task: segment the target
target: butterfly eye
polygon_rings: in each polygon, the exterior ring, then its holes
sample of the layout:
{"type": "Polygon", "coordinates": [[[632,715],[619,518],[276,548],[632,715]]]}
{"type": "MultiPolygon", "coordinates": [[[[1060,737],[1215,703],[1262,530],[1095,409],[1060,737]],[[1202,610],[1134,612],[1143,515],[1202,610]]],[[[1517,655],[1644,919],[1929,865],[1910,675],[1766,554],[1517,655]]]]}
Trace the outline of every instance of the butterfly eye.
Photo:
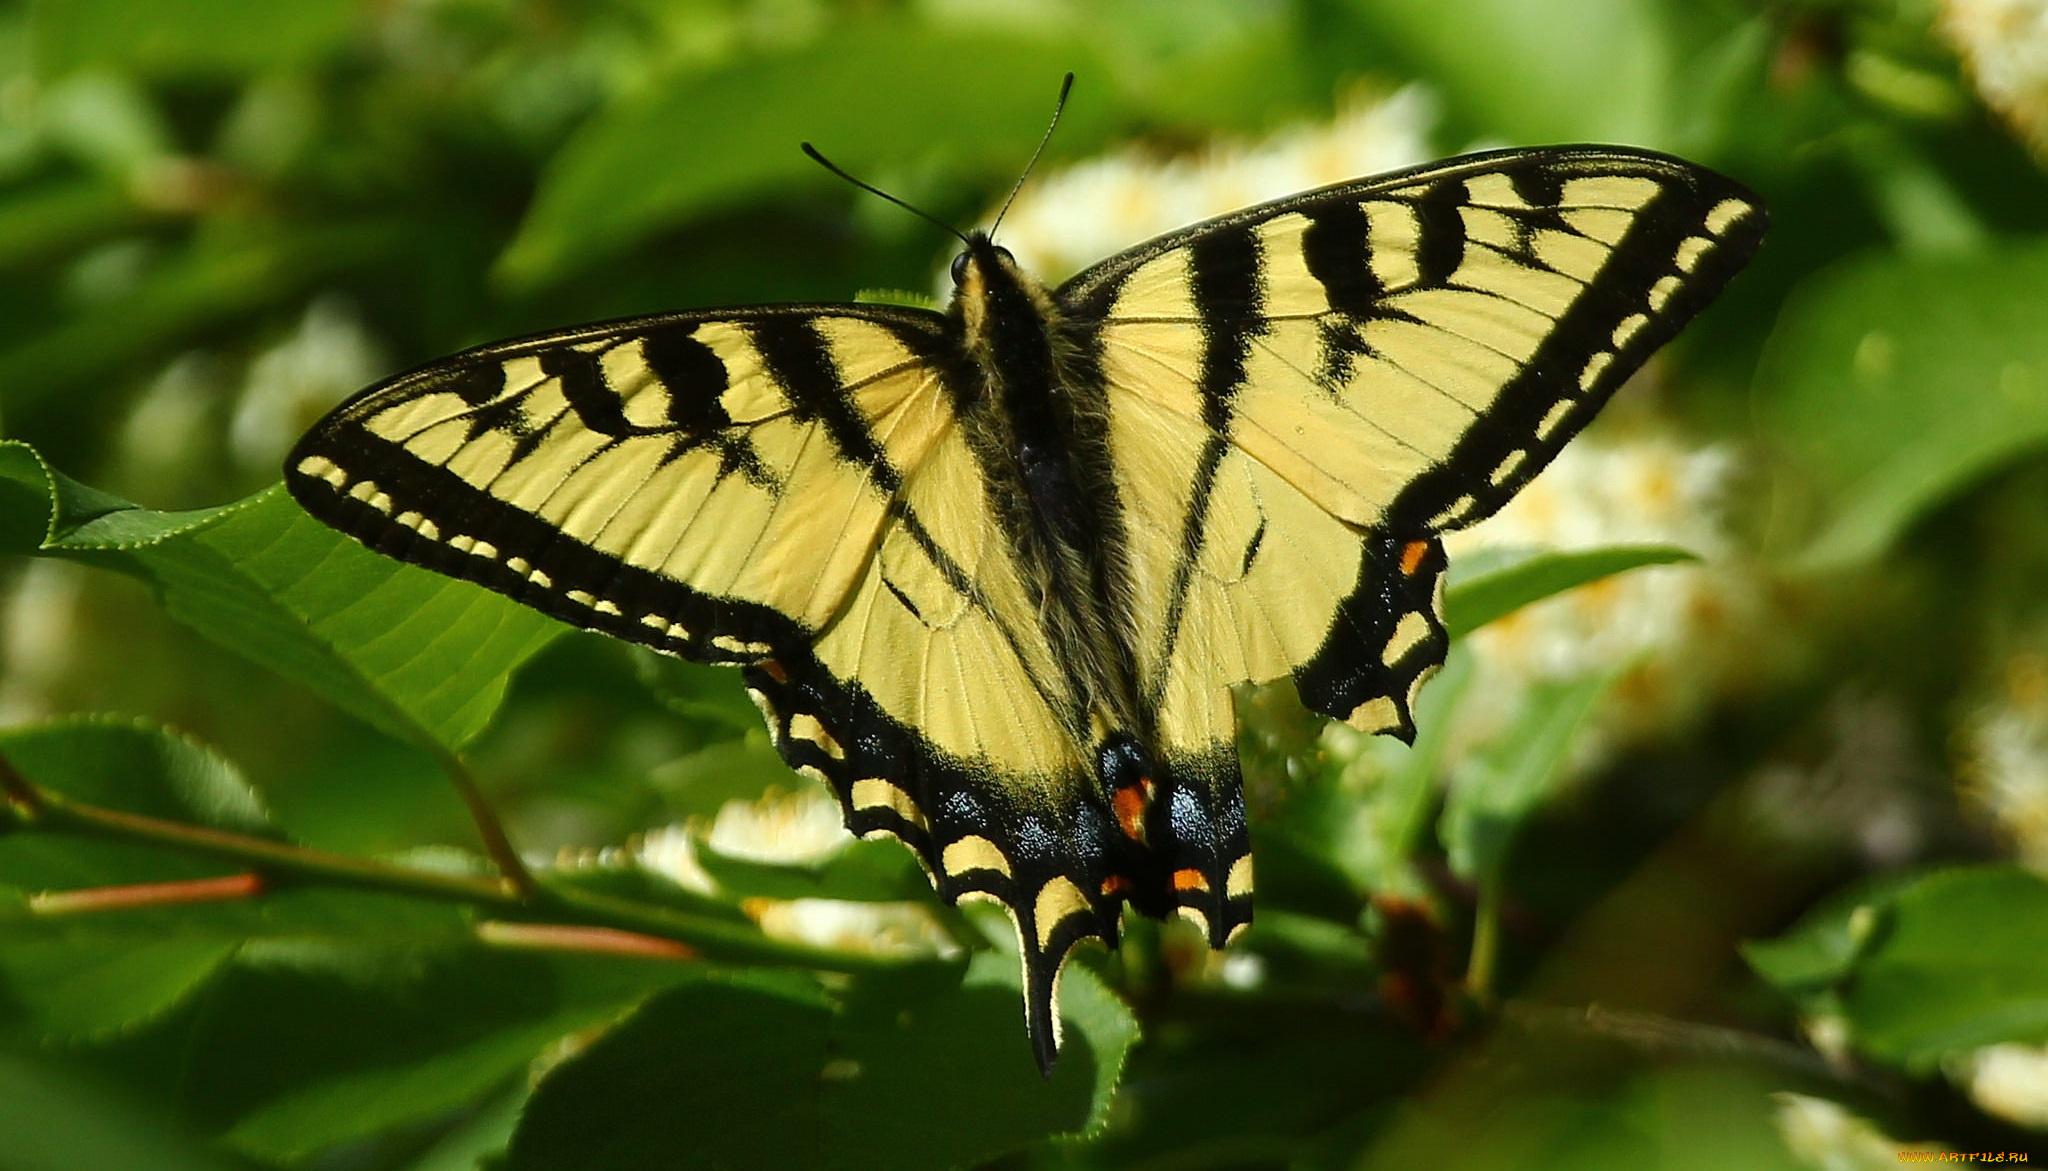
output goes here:
{"type": "Polygon", "coordinates": [[[1015,264],[1015,259],[1012,253],[1005,247],[999,245],[994,248],[996,255],[1006,263],[1013,265],[1015,264]]]}
{"type": "Polygon", "coordinates": [[[964,252],[957,255],[952,262],[950,271],[952,282],[957,286],[965,283],[969,258],[968,254],[964,252]]]}

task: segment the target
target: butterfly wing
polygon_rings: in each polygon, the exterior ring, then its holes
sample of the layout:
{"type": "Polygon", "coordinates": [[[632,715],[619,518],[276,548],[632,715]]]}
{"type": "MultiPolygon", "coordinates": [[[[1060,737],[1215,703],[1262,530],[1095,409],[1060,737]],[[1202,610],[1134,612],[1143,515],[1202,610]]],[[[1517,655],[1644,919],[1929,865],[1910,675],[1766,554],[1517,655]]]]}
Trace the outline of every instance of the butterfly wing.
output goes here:
{"type": "Polygon", "coordinates": [[[1207,920],[1215,940],[1249,917],[1250,868],[1244,860],[1230,684],[1292,677],[1307,706],[1369,730],[1411,737],[1413,693],[1444,656],[1438,533],[1488,517],[1543,467],[1645,359],[1718,293],[1758,245],[1766,217],[1753,194],[1707,170],[1651,152],[1592,147],[1497,152],[1325,189],[1205,222],[1119,255],[1071,279],[1057,294],[1071,318],[1086,325],[1122,515],[1139,685],[1156,714],[1156,748],[1206,827],[1168,865],[1204,876],[1174,885],[1180,902],[1207,920]]]}
{"type": "Polygon", "coordinates": [[[484,347],[397,377],[350,400],[315,428],[289,458],[287,485],[309,512],[388,555],[481,584],[570,622],[700,661],[740,665],[788,763],[831,784],[855,833],[893,833],[916,849],[946,899],[979,893],[1000,900],[1016,917],[1025,957],[1031,1032],[1045,1062],[1057,1038],[1053,985],[1063,955],[1082,937],[1116,938],[1117,902],[1102,894],[1113,830],[1084,794],[1094,775],[1071,715],[1079,707],[1041,632],[1013,546],[995,523],[989,484],[953,413],[959,326],[935,313],[836,305],[646,318],[484,347]]]}

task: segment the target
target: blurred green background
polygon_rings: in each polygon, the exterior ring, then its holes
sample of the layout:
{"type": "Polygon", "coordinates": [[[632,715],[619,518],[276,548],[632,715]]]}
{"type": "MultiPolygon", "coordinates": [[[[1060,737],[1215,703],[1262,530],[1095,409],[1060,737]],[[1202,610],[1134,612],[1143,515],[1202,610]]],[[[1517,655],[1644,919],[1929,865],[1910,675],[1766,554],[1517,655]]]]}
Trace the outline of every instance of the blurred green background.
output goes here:
{"type": "MultiPolygon", "coordinates": [[[[0,429],[68,477],[151,510],[209,509],[265,490],[293,439],[342,397],[389,373],[489,339],[658,310],[936,289],[949,239],[805,160],[799,142],[952,224],[986,223],[1042,132],[1062,73],[1080,80],[1005,242],[1054,266],[1139,202],[1191,207],[1360,155],[1401,163],[1488,146],[1598,140],[1666,149],[1735,176],[1765,197],[1773,228],[1751,269],[1465,557],[1468,577],[1537,549],[1676,543],[1704,560],[1618,576],[1485,627],[1432,687],[1416,751],[1327,731],[1274,695],[1245,696],[1247,782],[1260,858],[1260,924],[1226,959],[1174,928],[1136,927],[1122,956],[1089,955],[1069,978],[1070,1052],[1050,1084],[1029,1068],[1001,924],[936,912],[896,846],[789,841],[815,812],[728,675],[659,661],[406,575],[399,617],[444,603],[497,632],[403,661],[446,686],[362,666],[380,628],[352,632],[254,567],[272,546],[333,558],[274,495],[202,523],[136,511],[119,532],[64,526],[104,512],[13,448],[0,509],[0,749],[37,784],[106,806],[460,872],[474,836],[435,750],[459,747],[520,847],[569,881],[858,954],[888,930],[975,951],[844,979],[755,965],[652,967],[479,941],[474,917],[396,896],[54,917],[36,893],[224,873],[171,852],[108,853],[15,820],[0,825],[0,1168],[751,1166],[936,1168],[1895,1167],[1903,1147],[2048,1152],[2048,535],[2048,7],[2031,0],[874,0],[52,0],[0,4],[0,429]],[[777,928],[800,894],[908,910],[911,920],[777,928]],[[252,620],[255,592],[338,652],[330,671],[252,620]]],[[[367,554],[324,579],[342,593],[385,589],[367,554]]]]}

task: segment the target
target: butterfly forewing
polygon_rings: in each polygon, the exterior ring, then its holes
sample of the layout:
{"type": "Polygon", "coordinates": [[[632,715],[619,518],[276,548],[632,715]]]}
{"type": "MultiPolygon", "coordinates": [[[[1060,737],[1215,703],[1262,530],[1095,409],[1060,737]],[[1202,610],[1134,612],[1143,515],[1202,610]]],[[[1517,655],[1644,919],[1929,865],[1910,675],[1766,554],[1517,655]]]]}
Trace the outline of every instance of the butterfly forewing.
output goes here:
{"type": "Polygon", "coordinates": [[[921,383],[913,346],[938,327],[912,316],[880,320],[766,312],[751,318],[677,317],[595,327],[479,349],[396,378],[351,400],[302,440],[287,468],[287,483],[310,511],[382,550],[492,587],[573,623],[709,661],[754,662],[778,647],[805,645],[846,603],[887,529],[895,469],[882,451],[844,451],[830,425],[855,396],[912,397],[921,383]],[[849,382],[805,380],[803,351],[823,348],[832,329],[860,333],[874,359],[849,382]]]}

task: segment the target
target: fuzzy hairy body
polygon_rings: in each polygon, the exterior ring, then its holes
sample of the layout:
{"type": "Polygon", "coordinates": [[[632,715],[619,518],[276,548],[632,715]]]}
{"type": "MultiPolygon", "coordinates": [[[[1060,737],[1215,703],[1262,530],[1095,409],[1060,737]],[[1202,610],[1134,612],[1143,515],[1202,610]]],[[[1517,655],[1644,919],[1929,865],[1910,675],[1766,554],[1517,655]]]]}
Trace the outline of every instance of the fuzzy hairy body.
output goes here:
{"type": "MultiPolygon", "coordinates": [[[[1049,291],[981,233],[973,233],[950,315],[959,321],[974,371],[961,385],[974,388],[955,407],[987,472],[988,503],[1019,545],[1019,563],[1033,568],[1027,584],[1035,592],[1041,630],[1071,672],[1073,728],[1092,749],[1112,733],[1124,732],[1143,744],[1149,736],[1128,652],[1134,636],[1128,581],[1116,553],[1129,537],[1116,501],[1100,386],[1087,352],[1092,340],[1065,319],[1049,291]]],[[[1106,801],[1114,780],[1104,777],[1106,801]]]]}

